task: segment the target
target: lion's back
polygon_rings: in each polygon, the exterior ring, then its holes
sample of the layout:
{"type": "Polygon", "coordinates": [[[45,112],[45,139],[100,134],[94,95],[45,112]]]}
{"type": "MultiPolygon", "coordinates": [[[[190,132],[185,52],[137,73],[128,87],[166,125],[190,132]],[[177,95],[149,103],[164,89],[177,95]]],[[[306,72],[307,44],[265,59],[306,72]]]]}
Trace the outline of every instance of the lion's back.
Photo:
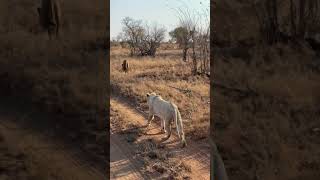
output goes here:
{"type": "Polygon", "coordinates": [[[172,106],[172,103],[164,100],[161,98],[155,98],[153,104],[152,102],[153,106],[152,108],[153,110],[156,115],[161,117],[162,118],[168,118],[172,117],[175,110],[175,108],[176,107],[172,106]]]}

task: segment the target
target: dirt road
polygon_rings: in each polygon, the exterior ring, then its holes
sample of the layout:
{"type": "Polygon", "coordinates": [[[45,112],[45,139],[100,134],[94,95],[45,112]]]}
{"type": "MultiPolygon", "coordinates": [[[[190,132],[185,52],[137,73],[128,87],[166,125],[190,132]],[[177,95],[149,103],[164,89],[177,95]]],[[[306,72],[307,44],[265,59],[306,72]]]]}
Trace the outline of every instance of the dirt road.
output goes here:
{"type": "Polygon", "coordinates": [[[148,179],[165,179],[169,177],[163,174],[173,174],[177,177],[178,175],[173,173],[180,173],[179,177],[193,179],[210,179],[210,157],[208,144],[194,142],[187,138],[187,148],[182,148],[178,137],[174,128],[172,137],[165,142],[160,143],[161,140],[165,135],[161,133],[159,123],[153,122],[149,128],[142,127],[146,124],[146,114],[133,106],[125,99],[113,96],[111,99],[111,145],[110,143],[111,151],[111,178],[116,179],[128,179],[132,177],[131,179],[141,179],[141,177],[148,179]],[[150,156],[150,152],[149,150],[146,157],[142,154],[151,148],[156,155],[156,157],[150,156]],[[166,158],[162,158],[161,154],[169,154],[166,158]],[[167,169],[160,166],[166,166],[166,163],[170,168],[167,169]],[[151,142],[156,142],[154,147],[151,142]],[[181,171],[181,169],[186,169],[185,171],[181,171]],[[173,160],[175,164],[172,164],[173,160]]]}
{"type": "Polygon", "coordinates": [[[130,144],[126,143],[125,139],[124,139],[119,135],[115,134],[111,134],[110,139],[110,155],[111,153],[110,160],[110,169],[111,167],[110,175],[111,179],[140,179],[147,178],[147,176],[144,177],[142,172],[139,170],[141,166],[141,164],[139,164],[139,160],[133,159],[134,155],[130,149],[131,149],[130,144]]]}
{"type": "Polygon", "coordinates": [[[25,154],[27,167],[33,177],[39,179],[83,180],[89,180],[87,179],[98,180],[107,179],[105,169],[101,168],[99,161],[89,160],[87,154],[79,145],[78,147],[73,144],[67,143],[63,143],[65,142],[56,138],[54,134],[50,135],[53,131],[54,127],[42,129],[42,131],[33,129],[26,126],[22,125],[22,121],[29,124],[37,122],[40,124],[47,119],[33,119],[22,114],[21,111],[14,111],[13,109],[2,107],[0,111],[0,132],[8,147],[12,151],[19,152],[25,154]]]}

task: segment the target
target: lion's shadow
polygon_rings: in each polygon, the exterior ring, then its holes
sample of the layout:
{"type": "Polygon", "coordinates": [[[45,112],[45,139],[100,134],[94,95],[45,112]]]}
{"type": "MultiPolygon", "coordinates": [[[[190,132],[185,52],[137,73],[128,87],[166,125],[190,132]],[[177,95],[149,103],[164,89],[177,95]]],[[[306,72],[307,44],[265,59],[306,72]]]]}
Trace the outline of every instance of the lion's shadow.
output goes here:
{"type": "MultiPolygon", "coordinates": [[[[169,139],[165,137],[165,133],[160,131],[161,132],[153,133],[148,133],[148,131],[152,131],[154,129],[158,129],[158,127],[154,127],[150,129],[145,129],[144,135],[150,136],[163,135],[164,137],[163,137],[159,140],[153,140],[160,146],[165,146],[175,144],[177,144],[181,141],[177,138],[173,139],[173,135],[171,135],[171,137],[169,139]]],[[[147,128],[147,126],[142,126],[143,128],[147,128]]]]}
{"type": "Polygon", "coordinates": [[[145,132],[142,134],[150,136],[154,136],[164,134],[163,132],[151,133],[149,133],[147,132],[158,128],[154,127],[148,127],[148,125],[144,125],[139,128],[143,129],[145,132]]]}

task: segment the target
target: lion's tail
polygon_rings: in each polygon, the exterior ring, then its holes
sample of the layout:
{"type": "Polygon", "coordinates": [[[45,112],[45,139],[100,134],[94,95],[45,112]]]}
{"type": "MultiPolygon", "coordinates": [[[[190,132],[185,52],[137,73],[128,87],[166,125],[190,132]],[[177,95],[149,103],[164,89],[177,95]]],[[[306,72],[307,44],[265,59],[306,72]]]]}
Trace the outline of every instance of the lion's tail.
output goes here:
{"type": "Polygon", "coordinates": [[[178,109],[176,107],[175,109],[175,113],[174,120],[175,118],[176,127],[179,138],[181,138],[182,146],[185,147],[186,145],[185,135],[184,134],[182,120],[181,115],[178,109]]]}

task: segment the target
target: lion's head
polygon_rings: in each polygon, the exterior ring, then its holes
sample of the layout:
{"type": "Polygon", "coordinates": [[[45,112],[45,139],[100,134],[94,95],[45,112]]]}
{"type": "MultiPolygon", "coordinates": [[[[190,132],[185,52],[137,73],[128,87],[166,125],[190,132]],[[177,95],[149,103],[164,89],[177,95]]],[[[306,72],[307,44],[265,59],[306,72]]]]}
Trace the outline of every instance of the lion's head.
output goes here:
{"type": "Polygon", "coordinates": [[[160,95],[158,95],[154,92],[150,92],[152,93],[148,93],[146,94],[147,98],[147,102],[150,106],[152,100],[155,99],[153,98],[160,95]]]}

